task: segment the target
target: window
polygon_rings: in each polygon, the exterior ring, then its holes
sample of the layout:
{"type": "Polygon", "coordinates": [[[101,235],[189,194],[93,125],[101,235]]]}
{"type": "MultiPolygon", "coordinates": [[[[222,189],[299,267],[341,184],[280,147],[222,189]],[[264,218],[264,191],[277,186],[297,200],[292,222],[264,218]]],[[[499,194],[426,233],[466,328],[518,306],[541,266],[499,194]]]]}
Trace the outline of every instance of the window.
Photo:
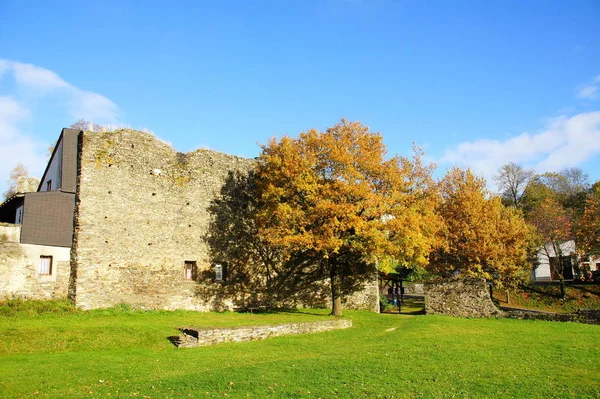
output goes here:
{"type": "Polygon", "coordinates": [[[16,224],[22,224],[23,218],[23,206],[22,206],[17,209],[16,218],[16,224]]]}
{"type": "Polygon", "coordinates": [[[51,275],[52,273],[52,256],[41,255],[40,257],[39,268],[39,274],[42,275],[51,275]]]}
{"type": "Polygon", "coordinates": [[[223,265],[219,264],[215,264],[214,269],[215,267],[215,281],[223,281],[223,275],[224,277],[223,269],[223,265]]]}
{"type": "Polygon", "coordinates": [[[52,187],[52,180],[48,180],[46,184],[46,191],[51,191],[52,187]]]}
{"type": "Polygon", "coordinates": [[[185,280],[196,280],[197,269],[195,261],[185,261],[184,272],[184,276],[185,280]]]}

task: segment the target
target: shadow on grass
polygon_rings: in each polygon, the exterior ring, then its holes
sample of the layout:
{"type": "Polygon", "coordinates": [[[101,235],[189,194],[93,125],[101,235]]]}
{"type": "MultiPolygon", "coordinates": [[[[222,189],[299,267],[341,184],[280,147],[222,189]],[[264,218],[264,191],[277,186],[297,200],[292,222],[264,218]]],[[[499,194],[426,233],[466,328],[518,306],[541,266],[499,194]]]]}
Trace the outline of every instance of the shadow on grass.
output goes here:
{"type": "MultiPolygon", "coordinates": [[[[597,297],[600,297],[600,290],[597,291],[591,290],[587,287],[589,286],[593,286],[595,285],[588,284],[587,286],[577,285],[572,285],[568,287],[574,289],[588,293],[597,297]]],[[[598,287],[600,286],[596,285],[594,286],[598,287]]]]}
{"type": "Polygon", "coordinates": [[[521,287],[524,292],[536,293],[542,296],[544,296],[556,299],[561,299],[561,297],[560,292],[550,292],[535,288],[536,287],[530,286],[521,287]]]}
{"type": "Polygon", "coordinates": [[[424,298],[406,298],[400,307],[400,311],[398,311],[398,307],[394,306],[389,308],[381,313],[388,314],[414,315],[425,315],[425,307],[424,298]]]}

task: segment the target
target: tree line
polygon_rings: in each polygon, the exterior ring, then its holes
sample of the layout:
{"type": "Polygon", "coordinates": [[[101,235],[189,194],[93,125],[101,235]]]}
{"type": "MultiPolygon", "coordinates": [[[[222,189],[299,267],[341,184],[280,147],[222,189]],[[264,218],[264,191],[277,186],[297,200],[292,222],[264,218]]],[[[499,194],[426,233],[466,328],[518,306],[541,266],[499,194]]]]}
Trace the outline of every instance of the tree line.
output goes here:
{"type": "MultiPolygon", "coordinates": [[[[216,257],[232,259],[231,242],[238,254],[244,254],[243,261],[232,265],[233,270],[243,270],[258,259],[264,278],[264,290],[275,296],[285,283],[329,279],[333,315],[342,315],[342,296],[356,290],[377,271],[424,271],[434,276],[445,277],[456,275],[484,277],[500,288],[510,288],[528,281],[536,264],[538,251],[548,243],[561,243],[576,236],[585,253],[598,253],[598,192],[599,184],[589,185],[586,175],[579,169],[568,169],[557,173],[537,175],[515,164],[503,165],[495,178],[502,195],[488,192],[486,181],[468,169],[451,168],[439,182],[432,177],[436,166],[423,163],[423,151],[415,146],[412,158],[395,156],[388,159],[382,136],[361,123],[343,120],[325,131],[309,130],[294,138],[273,139],[263,146],[254,172],[245,180],[236,175],[215,206],[215,212],[226,209],[222,216],[234,217],[214,225],[214,243],[221,239],[224,245],[214,245],[216,257]],[[252,200],[240,204],[240,191],[252,200]],[[245,247],[241,236],[252,238],[245,247]]],[[[557,266],[556,271],[562,280],[562,270],[557,266]]]]}

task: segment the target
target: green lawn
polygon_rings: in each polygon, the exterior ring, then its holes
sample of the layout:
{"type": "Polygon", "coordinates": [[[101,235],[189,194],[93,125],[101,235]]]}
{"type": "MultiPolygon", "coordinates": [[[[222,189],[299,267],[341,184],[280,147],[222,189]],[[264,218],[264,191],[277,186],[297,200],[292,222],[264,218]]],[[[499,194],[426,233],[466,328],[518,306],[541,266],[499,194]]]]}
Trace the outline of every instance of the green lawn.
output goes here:
{"type": "Polygon", "coordinates": [[[173,327],[184,325],[222,326],[321,320],[328,318],[325,310],[264,314],[169,312],[139,312],[110,310],[104,311],[27,315],[0,316],[0,398],[100,398],[115,397],[164,398],[213,397],[355,398],[364,397],[399,398],[481,397],[550,398],[600,398],[600,326],[534,321],[487,319],[463,319],[447,317],[386,314],[347,311],[346,316],[354,321],[354,328],[310,335],[273,338],[269,340],[190,349],[176,349],[165,337],[178,333],[173,327]]]}

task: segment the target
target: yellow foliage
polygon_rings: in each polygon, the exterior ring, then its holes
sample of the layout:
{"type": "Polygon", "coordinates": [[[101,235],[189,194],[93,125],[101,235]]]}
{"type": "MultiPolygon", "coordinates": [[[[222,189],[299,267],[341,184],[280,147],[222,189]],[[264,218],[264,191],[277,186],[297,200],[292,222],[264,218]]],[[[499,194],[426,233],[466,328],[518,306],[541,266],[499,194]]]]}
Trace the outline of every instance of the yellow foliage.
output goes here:
{"type": "Polygon", "coordinates": [[[421,160],[422,152],[416,147],[413,160],[396,156],[387,159],[382,135],[372,132],[360,122],[342,121],[325,132],[311,130],[301,133],[297,139],[287,138],[269,140],[258,160],[257,178],[262,206],[258,216],[260,234],[271,244],[290,252],[310,250],[329,262],[343,254],[357,254],[372,263],[389,255],[402,265],[425,265],[433,245],[440,222],[435,212],[437,201],[436,188],[431,176],[433,167],[423,165],[421,160]]]}
{"type": "Polygon", "coordinates": [[[531,238],[532,231],[525,222],[519,210],[503,206],[499,197],[490,195],[484,179],[476,176],[469,170],[452,168],[440,183],[441,203],[439,209],[439,214],[445,222],[439,233],[440,245],[432,256],[431,270],[439,274],[446,275],[458,272],[464,275],[482,277],[493,280],[499,285],[510,285],[527,277],[530,270],[528,259],[528,243],[531,238]]]}

